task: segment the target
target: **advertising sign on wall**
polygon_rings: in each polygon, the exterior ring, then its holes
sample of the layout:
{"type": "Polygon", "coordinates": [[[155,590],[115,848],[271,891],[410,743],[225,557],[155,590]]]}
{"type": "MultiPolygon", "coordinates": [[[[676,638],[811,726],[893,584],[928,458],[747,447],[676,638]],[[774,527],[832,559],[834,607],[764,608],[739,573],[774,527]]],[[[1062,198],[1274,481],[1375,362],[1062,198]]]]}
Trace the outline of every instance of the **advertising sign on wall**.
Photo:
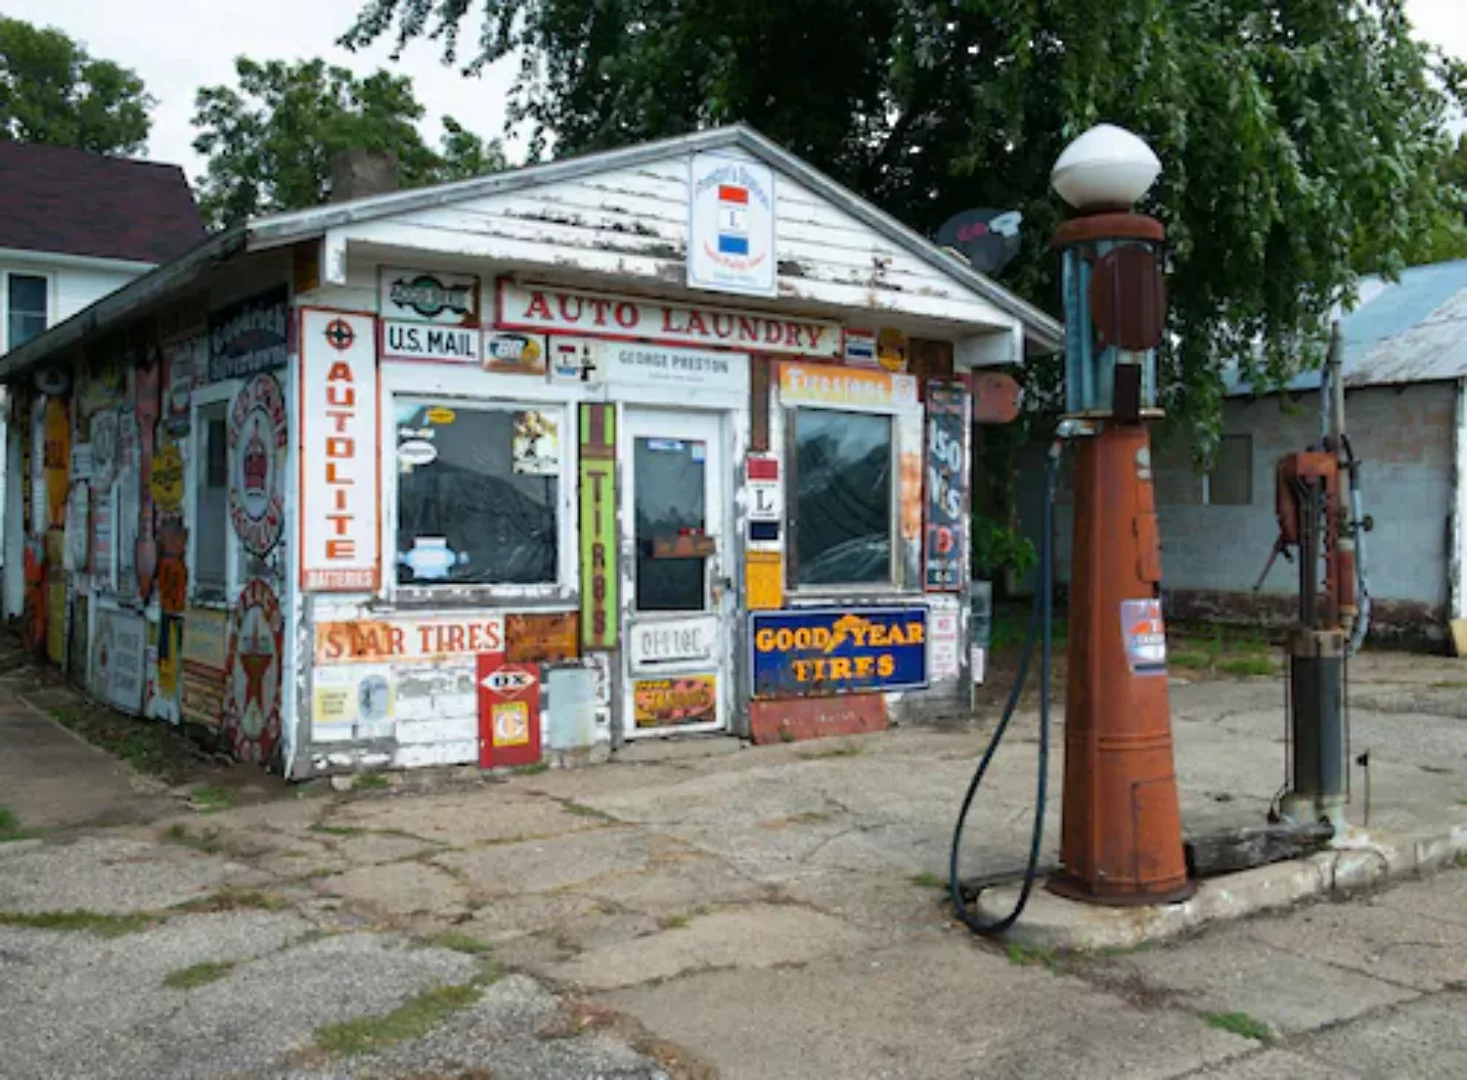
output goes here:
{"type": "Polygon", "coordinates": [[[717,722],[717,676],[713,673],[653,679],[638,679],[633,682],[634,725],[638,728],[673,727],[717,722]]]}
{"type": "Polygon", "coordinates": [[[315,633],[315,662],[321,666],[345,663],[423,662],[488,653],[503,653],[505,638],[504,616],[497,614],[467,616],[430,616],[379,621],[317,622],[315,633]]]}
{"type": "Polygon", "coordinates": [[[480,768],[531,765],[539,762],[541,755],[540,709],[540,668],[536,665],[526,665],[507,662],[502,655],[481,655],[477,662],[479,710],[480,768]]]}
{"type": "Polygon", "coordinates": [[[383,355],[384,359],[477,364],[480,358],[480,332],[474,329],[438,326],[391,320],[383,320],[383,355]]]}
{"type": "Polygon", "coordinates": [[[610,383],[697,390],[702,389],[747,394],[749,385],[749,359],[747,354],[634,343],[615,342],[606,344],[600,351],[599,365],[601,378],[610,383]]]}
{"type": "Polygon", "coordinates": [[[923,607],[903,608],[816,609],[750,613],[752,666],[754,696],[767,697],[832,694],[862,691],[886,691],[919,688],[927,686],[927,610],[923,607]]]}
{"type": "Polygon", "coordinates": [[[230,624],[223,717],[224,731],[237,760],[261,764],[270,760],[281,735],[280,706],[284,619],[280,603],[271,586],[262,579],[251,579],[241,591],[230,624]]]}
{"type": "Polygon", "coordinates": [[[609,649],[617,646],[617,579],[615,513],[615,412],[613,406],[602,404],[582,404],[580,412],[580,502],[581,626],[582,646],[587,649],[609,649]]]}
{"type": "Polygon", "coordinates": [[[777,294],[775,239],[775,177],[772,169],[764,164],[712,154],[694,154],[689,163],[689,239],[687,247],[687,283],[689,287],[771,297],[777,294]]]}
{"type": "Polygon", "coordinates": [[[241,378],[284,366],[287,362],[289,302],[286,288],[282,285],[211,314],[209,322],[209,380],[215,382],[235,378],[241,378]]]}
{"type": "Polygon", "coordinates": [[[388,267],[384,266],[379,269],[379,312],[383,317],[449,326],[477,326],[479,311],[479,277],[471,275],[388,267]]]}
{"type": "Polygon", "coordinates": [[[344,665],[314,668],[312,678],[312,738],[319,741],[391,737],[394,731],[396,698],[393,670],[387,666],[344,665]]]}
{"type": "Polygon", "coordinates": [[[146,621],[142,614],[105,609],[96,612],[96,634],[94,640],[91,681],[92,693],[123,711],[136,715],[141,711],[145,673],[146,621]]]}
{"type": "Polygon", "coordinates": [[[916,403],[916,380],[911,376],[879,371],[785,362],[779,365],[780,400],[782,404],[814,404],[856,406],[910,405],[916,403]]]}
{"type": "Polygon", "coordinates": [[[369,316],[306,308],[301,314],[300,346],[301,410],[301,586],[312,591],[376,591],[380,582],[378,515],[379,471],[377,404],[378,400],[373,319],[369,316]]]}
{"type": "Polygon", "coordinates": [[[506,617],[506,658],[513,662],[556,662],[575,658],[579,653],[579,614],[573,611],[526,614],[511,614],[506,617]]]}
{"type": "Polygon", "coordinates": [[[646,298],[605,294],[545,285],[529,285],[501,278],[497,284],[496,328],[648,341],[679,345],[723,347],[740,350],[801,355],[839,359],[843,346],[841,327],[837,323],[806,318],[650,300],[646,298]]]}
{"type": "Polygon", "coordinates": [[[628,633],[631,668],[635,670],[666,664],[710,661],[715,657],[719,639],[719,618],[715,615],[698,614],[675,617],[641,618],[628,633]]]}
{"type": "Polygon", "coordinates": [[[248,552],[261,556],[267,554],[282,537],[284,522],[284,473],[287,451],[287,413],[285,399],[279,383],[272,374],[259,374],[247,383],[236,393],[231,410],[228,439],[230,473],[228,495],[230,517],[242,544],[248,552]]]}
{"type": "Polygon", "coordinates": [[[963,541],[965,455],[966,395],[961,385],[933,381],[928,384],[927,405],[926,503],[924,584],[927,591],[957,591],[961,587],[966,559],[966,547],[963,541]]]}
{"type": "Polygon", "coordinates": [[[224,612],[199,608],[189,608],[184,620],[182,658],[182,695],[181,712],[185,720],[209,727],[219,727],[222,719],[227,657],[228,619],[224,612]]]}

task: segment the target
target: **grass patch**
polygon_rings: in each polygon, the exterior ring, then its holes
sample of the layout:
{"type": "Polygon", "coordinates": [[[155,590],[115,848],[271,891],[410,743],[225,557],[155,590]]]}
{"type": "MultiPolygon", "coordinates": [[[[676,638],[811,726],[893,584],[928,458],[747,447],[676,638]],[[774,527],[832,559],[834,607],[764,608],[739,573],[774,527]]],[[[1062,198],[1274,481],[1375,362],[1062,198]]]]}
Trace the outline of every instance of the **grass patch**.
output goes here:
{"type": "Polygon", "coordinates": [[[0,805],[0,843],[20,840],[36,835],[33,831],[22,829],[19,820],[10,808],[0,805]]]}
{"type": "Polygon", "coordinates": [[[155,916],[139,913],[121,915],[100,913],[82,909],[36,913],[0,912],[0,925],[49,930],[92,933],[98,936],[110,938],[142,931],[157,921],[155,916]]]}
{"type": "Polygon", "coordinates": [[[829,812],[815,811],[808,811],[792,815],[785,819],[788,824],[807,825],[820,824],[831,820],[832,816],[829,812]]]}
{"type": "Polygon", "coordinates": [[[1217,665],[1219,671],[1226,674],[1237,676],[1260,676],[1273,675],[1276,669],[1274,662],[1270,659],[1263,657],[1238,657],[1220,660],[1217,665]]]}
{"type": "Polygon", "coordinates": [[[608,821],[617,820],[610,815],[596,808],[572,801],[561,804],[566,812],[579,817],[608,821]]]}
{"type": "Polygon", "coordinates": [[[189,799],[196,809],[206,814],[228,809],[234,807],[235,801],[233,792],[217,786],[204,784],[192,787],[189,792],[189,799]]]}
{"type": "Polygon", "coordinates": [[[945,889],[948,885],[939,875],[930,871],[923,871],[912,876],[910,880],[913,884],[924,888],[945,889]]]}
{"type": "Polygon", "coordinates": [[[215,854],[221,850],[217,833],[211,830],[199,835],[192,833],[182,824],[174,823],[159,837],[163,842],[185,846],[207,854],[215,854]]]}
{"type": "Polygon", "coordinates": [[[801,751],[796,755],[805,760],[816,760],[823,759],[860,756],[866,752],[866,747],[864,743],[846,742],[838,746],[801,751]]]}
{"type": "Polygon", "coordinates": [[[174,905],[172,910],[191,913],[214,913],[227,911],[248,910],[281,911],[289,908],[290,904],[284,899],[256,890],[227,887],[210,894],[174,905]]]}
{"type": "Polygon", "coordinates": [[[376,773],[358,775],[353,782],[353,789],[366,791],[385,790],[389,787],[389,781],[385,775],[376,773]]]}
{"type": "Polygon", "coordinates": [[[1261,1042],[1270,1041],[1270,1030],[1266,1024],[1242,1012],[1209,1013],[1203,1017],[1210,1027],[1261,1042]]]}
{"type": "Polygon", "coordinates": [[[679,929],[687,927],[691,921],[691,916],[683,913],[663,917],[660,921],[661,927],[665,930],[679,929]]]}
{"type": "Polygon", "coordinates": [[[541,761],[531,764],[513,767],[510,770],[510,774],[518,776],[523,776],[538,775],[549,771],[550,767],[549,763],[541,761]]]}
{"type": "Polygon", "coordinates": [[[317,1029],[314,1042],[318,1049],[333,1056],[349,1056],[360,1055],[424,1036],[439,1026],[455,1013],[473,1005],[482,993],[481,986],[471,984],[436,987],[420,993],[389,1013],[376,1017],[366,1017],[317,1029]]]}
{"type": "Polygon", "coordinates": [[[178,755],[173,745],[170,729],[161,723],[144,722],[107,710],[99,714],[83,706],[53,708],[49,715],[58,723],[74,731],[92,744],[121,759],[138,771],[149,775],[167,777],[175,774],[178,755]]]}
{"type": "Polygon", "coordinates": [[[1168,666],[1175,668],[1200,669],[1209,669],[1212,664],[1212,658],[1205,652],[1194,650],[1182,650],[1169,653],[1168,659],[1168,666]]]}
{"type": "Polygon", "coordinates": [[[1010,962],[1020,966],[1028,966],[1041,965],[1052,972],[1059,970],[1060,965],[1058,952],[1052,948],[1038,948],[1012,943],[1007,946],[1006,955],[1010,962]]]}
{"type": "Polygon", "coordinates": [[[355,837],[365,835],[368,830],[358,827],[338,826],[317,822],[310,825],[308,831],[316,833],[341,837],[355,837]]]}
{"type": "Polygon", "coordinates": [[[420,940],[423,945],[447,949],[467,955],[485,957],[492,956],[492,946],[469,935],[457,932],[446,932],[420,940]]]}
{"type": "Polygon", "coordinates": [[[1467,688],[1467,680],[1446,680],[1442,681],[1437,681],[1430,684],[1432,688],[1443,689],[1460,689],[1467,688]]]}
{"type": "Polygon", "coordinates": [[[190,989],[199,987],[223,978],[235,967],[234,962],[204,962],[173,971],[162,980],[165,987],[177,989],[190,989]]]}

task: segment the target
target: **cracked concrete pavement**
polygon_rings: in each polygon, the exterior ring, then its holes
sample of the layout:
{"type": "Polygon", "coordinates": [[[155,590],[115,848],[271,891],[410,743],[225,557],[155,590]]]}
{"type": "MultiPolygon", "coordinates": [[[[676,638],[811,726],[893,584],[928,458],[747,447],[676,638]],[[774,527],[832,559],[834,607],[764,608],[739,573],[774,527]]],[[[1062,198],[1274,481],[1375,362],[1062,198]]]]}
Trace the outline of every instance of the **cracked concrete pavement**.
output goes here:
{"type": "MultiPolygon", "coordinates": [[[[339,794],[307,792],[203,814],[118,785],[110,758],[66,758],[67,782],[86,786],[91,768],[109,775],[104,815],[37,838],[0,844],[0,1075],[8,1077],[760,1077],[1315,1077],[1454,1077],[1467,1074],[1467,1036],[1459,1020],[1467,984],[1467,872],[1455,870],[1365,896],[1221,927],[1171,946],[1112,956],[1058,956],[978,942],[952,924],[940,891],[954,811],[984,734],[910,729],[853,739],[729,751],[729,742],[646,745],[607,767],[339,794]]],[[[1374,678],[1357,663],[1355,747],[1372,749],[1373,823],[1404,832],[1466,821],[1467,748],[1451,689],[1392,658],[1374,678]]],[[[1258,821],[1282,778],[1281,688],[1269,680],[1173,684],[1179,779],[1189,829],[1258,821]]],[[[970,874],[1019,864],[1033,782],[1033,718],[1020,718],[975,812],[963,868],[970,874]]],[[[24,794],[24,768],[0,774],[0,804],[53,805],[57,778],[46,775],[46,802],[24,794]]],[[[17,709],[0,685],[0,717],[17,709]]]]}

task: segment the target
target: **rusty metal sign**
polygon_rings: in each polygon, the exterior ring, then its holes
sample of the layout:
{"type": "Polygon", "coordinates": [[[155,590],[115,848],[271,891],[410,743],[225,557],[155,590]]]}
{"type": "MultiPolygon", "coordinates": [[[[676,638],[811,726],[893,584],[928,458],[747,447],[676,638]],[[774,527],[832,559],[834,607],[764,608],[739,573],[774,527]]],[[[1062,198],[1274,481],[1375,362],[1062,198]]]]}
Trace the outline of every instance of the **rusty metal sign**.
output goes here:
{"type": "Polygon", "coordinates": [[[506,658],[512,662],[557,662],[576,658],[579,654],[579,617],[576,611],[517,615],[512,614],[506,617],[506,658]]]}

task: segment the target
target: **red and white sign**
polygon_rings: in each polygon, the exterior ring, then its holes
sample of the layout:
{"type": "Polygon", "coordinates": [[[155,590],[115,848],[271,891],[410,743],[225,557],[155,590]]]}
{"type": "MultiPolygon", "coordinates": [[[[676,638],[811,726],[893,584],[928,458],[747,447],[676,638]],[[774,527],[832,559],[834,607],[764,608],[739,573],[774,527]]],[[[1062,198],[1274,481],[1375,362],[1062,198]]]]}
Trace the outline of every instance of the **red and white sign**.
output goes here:
{"type": "Polygon", "coordinates": [[[501,652],[478,655],[477,670],[479,716],[480,768],[533,765],[541,759],[540,710],[540,682],[538,666],[508,663],[501,652]]]}
{"type": "Polygon", "coordinates": [[[300,334],[302,415],[301,490],[301,588],[314,591],[376,592],[380,582],[378,502],[380,493],[377,439],[378,391],[374,318],[369,315],[303,308],[300,334]]]}
{"type": "Polygon", "coordinates": [[[527,285],[499,278],[496,295],[496,327],[501,329],[578,334],[595,337],[638,340],[839,359],[843,351],[842,327],[834,322],[612,295],[549,286],[527,285]]]}

